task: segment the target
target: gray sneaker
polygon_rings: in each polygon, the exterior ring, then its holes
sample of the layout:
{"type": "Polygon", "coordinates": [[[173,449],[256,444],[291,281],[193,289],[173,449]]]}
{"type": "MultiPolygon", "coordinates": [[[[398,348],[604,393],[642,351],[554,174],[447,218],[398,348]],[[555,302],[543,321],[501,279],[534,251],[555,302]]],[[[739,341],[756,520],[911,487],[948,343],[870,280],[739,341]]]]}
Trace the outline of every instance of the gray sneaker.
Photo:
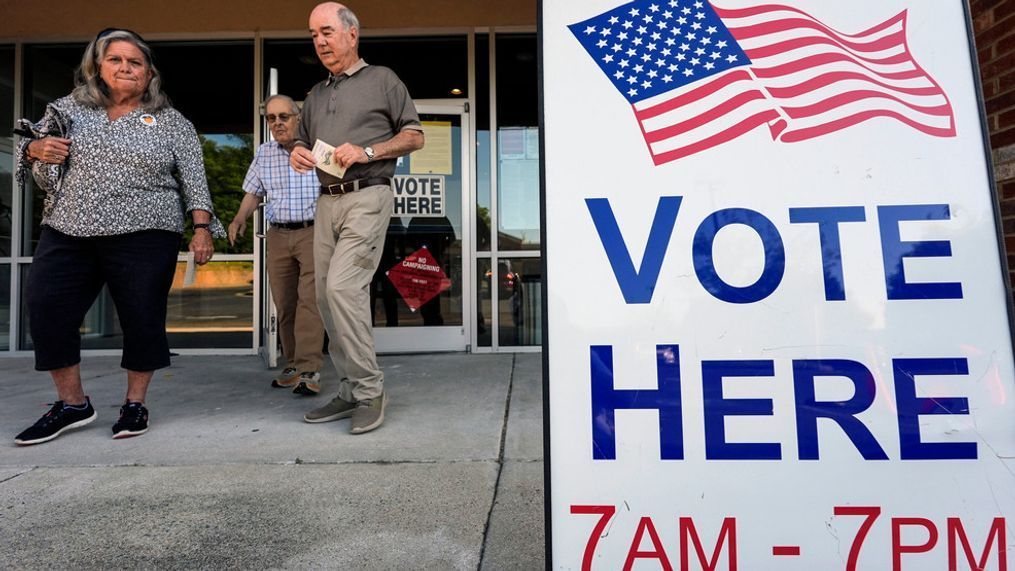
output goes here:
{"type": "Polygon", "coordinates": [[[308,423],[321,423],[333,421],[353,416],[356,404],[345,401],[341,397],[337,396],[326,404],[305,414],[303,419],[308,423]]]}
{"type": "Polygon", "coordinates": [[[386,394],[382,393],[380,397],[374,399],[359,401],[352,415],[350,434],[360,434],[368,432],[377,428],[383,423],[384,417],[384,412],[387,402],[386,394]]]}
{"type": "Polygon", "coordinates": [[[293,389],[293,393],[308,396],[317,396],[321,391],[320,381],[321,375],[317,372],[301,372],[298,377],[298,383],[293,389]]]}
{"type": "Polygon", "coordinates": [[[299,381],[299,373],[297,369],[293,367],[287,367],[272,381],[271,386],[277,388],[291,388],[297,385],[299,381]]]}

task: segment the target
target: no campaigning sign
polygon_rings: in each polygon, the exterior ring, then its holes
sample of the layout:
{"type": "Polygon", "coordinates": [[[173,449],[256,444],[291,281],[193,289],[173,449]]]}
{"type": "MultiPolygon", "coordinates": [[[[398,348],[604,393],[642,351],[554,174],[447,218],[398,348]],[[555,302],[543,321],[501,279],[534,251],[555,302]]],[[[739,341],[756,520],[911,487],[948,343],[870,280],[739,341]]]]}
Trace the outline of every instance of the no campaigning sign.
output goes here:
{"type": "Polygon", "coordinates": [[[451,281],[437,262],[426,246],[423,247],[406,257],[392,268],[386,274],[405,302],[413,312],[451,286],[451,281]]]}

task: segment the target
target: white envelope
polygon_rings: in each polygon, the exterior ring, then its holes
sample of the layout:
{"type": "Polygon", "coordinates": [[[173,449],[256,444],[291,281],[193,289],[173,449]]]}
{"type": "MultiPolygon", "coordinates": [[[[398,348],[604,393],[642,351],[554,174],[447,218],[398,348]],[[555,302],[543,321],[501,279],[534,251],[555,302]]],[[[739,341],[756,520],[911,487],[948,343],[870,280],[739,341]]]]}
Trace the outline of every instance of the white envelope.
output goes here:
{"type": "Polygon", "coordinates": [[[195,259],[194,252],[188,252],[186,258],[186,268],[182,286],[184,287],[190,286],[194,283],[196,275],[195,259]]]}
{"type": "Polygon", "coordinates": [[[321,170],[341,179],[347,170],[334,161],[333,156],[334,147],[318,139],[316,139],[312,152],[317,162],[316,167],[321,170]]]}

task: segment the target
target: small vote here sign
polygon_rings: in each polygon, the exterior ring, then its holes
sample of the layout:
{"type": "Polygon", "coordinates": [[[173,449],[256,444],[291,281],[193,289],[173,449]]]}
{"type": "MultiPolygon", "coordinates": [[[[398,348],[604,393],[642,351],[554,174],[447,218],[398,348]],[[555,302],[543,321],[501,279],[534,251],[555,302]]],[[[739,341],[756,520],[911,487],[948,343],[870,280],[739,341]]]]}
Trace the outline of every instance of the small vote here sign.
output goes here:
{"type": "Polygon", "coordinates": [[[445,217],[445,177],[438,175],[398,175],[393,178],[394,205],[392,217],[445,217]]]}

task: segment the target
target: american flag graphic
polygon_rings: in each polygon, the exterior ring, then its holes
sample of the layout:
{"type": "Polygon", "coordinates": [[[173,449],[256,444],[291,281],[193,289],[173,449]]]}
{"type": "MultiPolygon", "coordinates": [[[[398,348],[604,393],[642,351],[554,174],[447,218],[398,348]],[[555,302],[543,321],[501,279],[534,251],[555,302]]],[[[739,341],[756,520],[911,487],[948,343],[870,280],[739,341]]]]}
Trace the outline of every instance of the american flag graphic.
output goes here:
{"type": "Polygon", "coordinates": [[[915,61],[907,44],[905,11],[858,34],[842,34],[801,10],[783,5],[767,5],[727,10],[701,0],[637,0],[568,27],[622,95],[630,102],[656,166],[723,144],[765,124],[775,141],[796,142],[819,137],[877,117],[891,118],[931,136],[952,137],[956,134],[952,108],[945,92],[915,61]]]}

